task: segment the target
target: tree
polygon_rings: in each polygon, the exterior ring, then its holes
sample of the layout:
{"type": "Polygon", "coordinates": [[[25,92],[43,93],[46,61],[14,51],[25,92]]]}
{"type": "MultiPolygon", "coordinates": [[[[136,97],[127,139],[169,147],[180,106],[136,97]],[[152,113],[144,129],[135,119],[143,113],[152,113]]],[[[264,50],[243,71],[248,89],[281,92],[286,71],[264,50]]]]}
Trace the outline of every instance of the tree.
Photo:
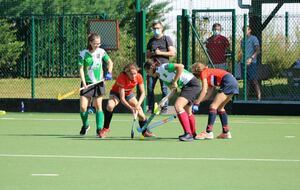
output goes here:
{"type": "Polygon", "coordinates": [[[18,60],[21,53],[22,53],[24,42],[21,42],[17,40],[16,33],[17,29],[14,29],[13,23],[10,23],[6,20],[1,18],[0,23],[0,51],[0,68],[3,72],[7,70],[12,70],[16,69],[17,60],[18,60]]]}

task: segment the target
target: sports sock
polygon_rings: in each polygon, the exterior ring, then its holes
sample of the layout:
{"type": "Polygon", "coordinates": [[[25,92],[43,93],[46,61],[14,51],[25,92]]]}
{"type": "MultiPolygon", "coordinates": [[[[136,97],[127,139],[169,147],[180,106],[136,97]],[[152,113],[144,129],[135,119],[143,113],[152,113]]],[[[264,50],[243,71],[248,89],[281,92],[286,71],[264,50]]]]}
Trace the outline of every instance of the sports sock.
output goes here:
{"type": "Polygon", "coordinates": [[[146,123],[147,123],[147,119],[143,121],[139,121],[139,125],[141,129],[146,123]]]}
{"type": "Polygon", "coordinates": [[[211,108],[209,109],[208,118],[208,122],[206,130],[206,132],[210,133],[208,132],[211,132],[213,130],[213,126],[216,119],[216,115],[217,113],[216,109],[211,108]]]}
{"type": "Polygon", "coordinates": [[[228,120],[228,116],[226,112],[227,111],[218,111],[218,114],[221,121],[222,127],[222,129],[223,133],[227,133],[229,131],[228,120]]]}
{"type": "Polygon", "coordinates": [[[190,126],[189,120],[187,112],[183,111],[179,113],[177,113],[177,115],[179,120],[185,133],[193,134],[192,133],[190,126]]]}
{"type": "Polygon", "coordinates": [[[113,114],[113,112],[110,112],[106,110],[104,113],[105,117],[104,122],[104,128],[109,129],[110,124],[113,114]]]}
{"type": "Polygon", "coordinates": [[[195,118],[194,114],[192,114],[187,117],[189,117],[189,121],[192,134],[193,135],[197,134],[196,133],[196,131],[195,118]]]}
{"type": "Polygon", "coordinates": [[[96,111],[96,124],[97,130],[101,130],[103,128],[103,124],[104,116],[103,111],[96,111]]]}
{"type": "Polygon", "coordinates": [[[85,112],[80,112],[80,114],[83,126],[86,127],[88,127],[89,124],[88,119],[88,112],[87,111],[85,112]]]}

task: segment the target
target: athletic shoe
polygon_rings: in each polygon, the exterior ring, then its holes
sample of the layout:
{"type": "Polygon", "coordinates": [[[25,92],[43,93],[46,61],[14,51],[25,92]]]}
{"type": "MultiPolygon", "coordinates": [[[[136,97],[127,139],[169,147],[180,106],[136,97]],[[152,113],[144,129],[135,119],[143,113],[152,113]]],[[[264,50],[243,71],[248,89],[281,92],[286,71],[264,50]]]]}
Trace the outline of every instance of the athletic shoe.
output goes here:
{"type": "Polygon", "coordinates": [[[205,132],[202,132],[193,138],[196,140],[202,140],[209,139],[209,140],[214,138],[213,132],[210,132],[208,133],[204,131],[205,132]]]}
{"type": "Polygon", "coordinates": [[[193,141],[194,140],[193,135],[192,135],[189,133],[185,133],[185,134],[180,136],[179,139],[181,141],[193,141]]]}
{"type": "Polygon", "coordinates": [[[106,138],[107,133],[111,132],[110,131],[110,129],[104,128],[101,130],[100,131],[98,134],[98,137],[101,138],[106,138]]]}
{"type": "Polygon", "coordinates": [[[147,130],[146,131],[142,133],[144,137],[156,137],[156,135],[151,132],[152,131],[147,130]]]}
{"type": "Polygon", "coordinates": [[[83,126],[82,127],[80,131],[80,135],[84,136],[84,135],[88,134],[87,133],[90,128],[89,124],[87,127],[83,126]]]}
{"type": "Polygon", "coordinates": [[[230,132],[226,132],[228,133],[222,133],[216,137],[218,138],[216,139],[231,139],[232,137],[230,132]]]}
{"type": "Polygon", "coordinates": [[[167,114],[168,110],[168,108],[167,107],[163,107],[160,112],[162,114],[167,114]]]}

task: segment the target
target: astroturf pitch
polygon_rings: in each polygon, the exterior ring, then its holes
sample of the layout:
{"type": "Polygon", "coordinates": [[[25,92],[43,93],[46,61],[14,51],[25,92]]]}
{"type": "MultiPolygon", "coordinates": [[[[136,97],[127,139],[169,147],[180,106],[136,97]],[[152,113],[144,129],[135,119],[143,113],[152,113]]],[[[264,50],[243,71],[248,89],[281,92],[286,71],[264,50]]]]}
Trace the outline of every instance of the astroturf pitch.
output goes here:
{"type": "MultiPolygon", "coordinates": [[[[172,190],[177,189],[183,190],[190,189],[229,190],[298,190],[300,186],[300,117],[266,116],[229,116],[231,131],[233,138],[229,140],[210,140],[187,142],[178,142],[178,136],[183,132],[178,119],[152,130],[159,138],[141,140],[139,133],[135,130],[135,138],[130,140],[130,134],[132,119],[131,114],[114,114],[111,125],[111,131],[106,139],[98,139],[95,134],[95,115],[90,115],[91,129],[86,137],[82,137],[78,135],[81,125],[80,114],[16,113],[8,113],[0,117],[0,190],[79,190],[110,189],[115,190],[168,189],[172,190]]],[[[205,129],[207,115],[196,115],[197,133],[205,129]]],[[[214,129],[215,137],[220,131],[220,123],[218,117],[214,129]]],[[[154,121],[164,118],[168,116],[159,116],[154,121]]]]}

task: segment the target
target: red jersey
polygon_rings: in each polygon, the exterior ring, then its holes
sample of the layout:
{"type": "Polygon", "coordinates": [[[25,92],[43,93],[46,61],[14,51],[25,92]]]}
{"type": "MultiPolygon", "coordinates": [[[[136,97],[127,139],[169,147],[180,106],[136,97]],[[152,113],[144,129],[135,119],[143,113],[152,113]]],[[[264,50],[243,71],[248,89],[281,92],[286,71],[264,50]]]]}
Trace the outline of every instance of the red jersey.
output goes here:
{"type": "Polygon", "coordinates": [[[214,65],[215,64],[219,64],[226,63],[226,49],[230,48],[229,47],[229,42],[226,37],[225,37],[221,35],[215,35],[217,36],[212,36],[209,38],[208,38],[206,46],[208,50],[209,55],[214,65]]]}
{"type": "Polygon", "coordinates": [[[202,80],[207,79],[208,85],[208,87],[216,86],[220,86],[222,79],[226,74],[228,74],[230,73],[222,69],[217,69],[207,68],[205,69],[199,73],[200,79],[202,80]]]}
{"type": "Polygon", "coordinates": [[[136,78],[134,80],[130,80],[127,75],[123,72],[121,73],[120,73],[115,82],[111,90],[112,92],[119,93],[119,89],[122,88],[124,88],[125,92],[125,96],[126,96],[130,95],[133,91],[134,87],[139,84],[143,84],[143,78],[141,74],[139,73],[137,73],[136,78]]]}

